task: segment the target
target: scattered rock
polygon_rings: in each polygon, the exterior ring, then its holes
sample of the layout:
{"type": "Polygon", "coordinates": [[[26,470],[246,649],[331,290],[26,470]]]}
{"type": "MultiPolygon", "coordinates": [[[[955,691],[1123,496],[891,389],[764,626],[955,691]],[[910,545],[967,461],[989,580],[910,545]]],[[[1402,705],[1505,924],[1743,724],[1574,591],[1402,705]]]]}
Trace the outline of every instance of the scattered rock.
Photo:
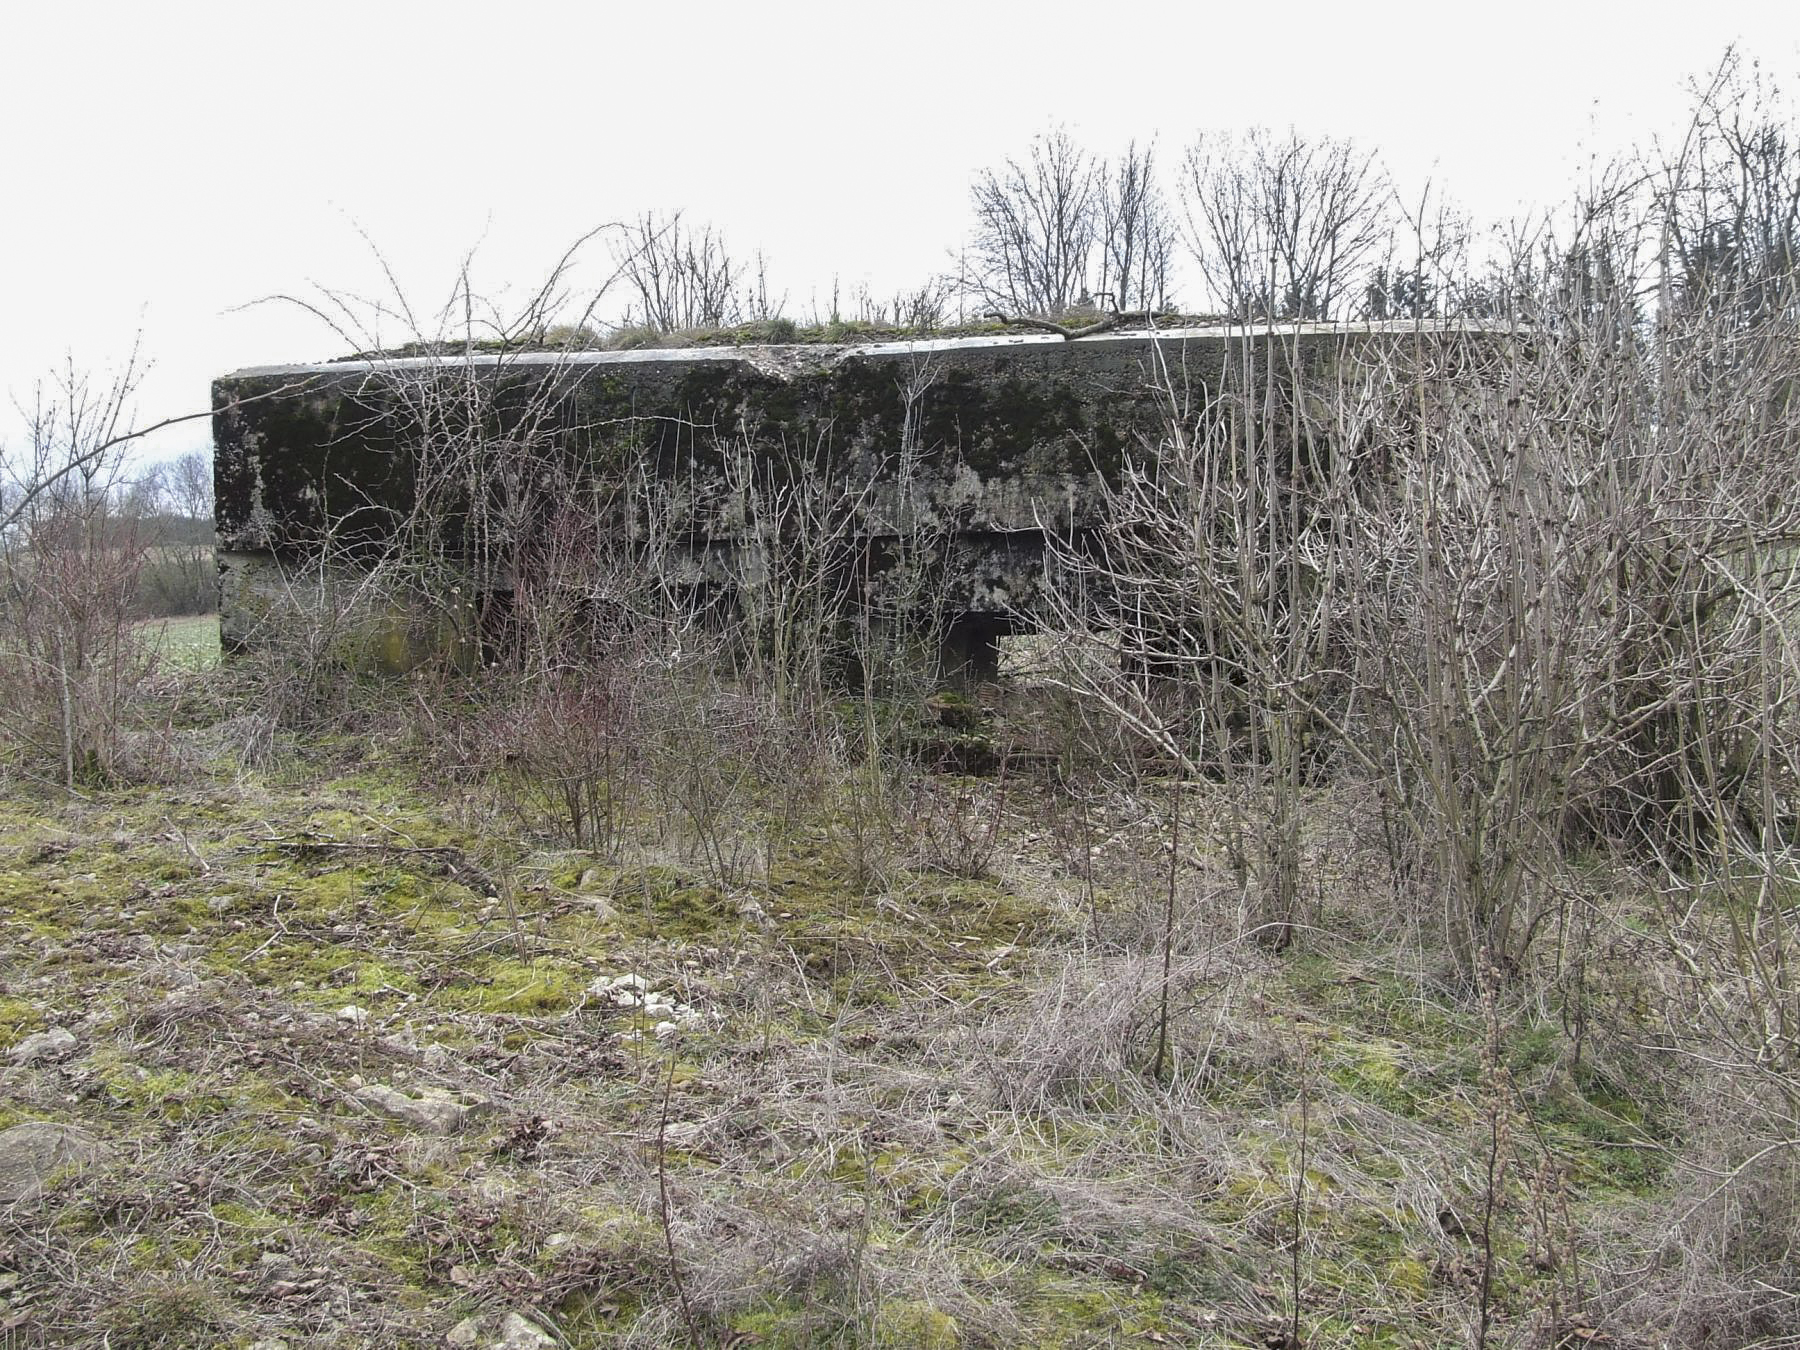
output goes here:
{"type": "Polygon", "coordinates": [[[301,1279],[301,1273],[297,1264],[291,1256],[278,1252],[266,1252],[259,1257],[257,1271],[258,1282],[265,1287],[280,1284],[291,1284],[301,1279]]]}
{"type": "Polygon", "coordinates": [[[748,922],[764,927],[772,926],[772,921],[766,910],[754,896],[746,895],[738,905],[738,915],[748,922]]]}
{"type": "Polygon", "coordinates": [[[289,1344],[285,1339],[274,1338],[270,1339],[261,1339],[253,1342],[249,1350],[289,1350],[289,1344]]]}
{"type": "Polygon", "coordinates": [[[337,1021],[359,1026],[365,1024],[370,1016],[367,1010],[357,1005],[349,1004],[339,1009],[336,1014],[337,1021]]]}
{"type": "Polygon", "coordinates": [[[556,1344],[554,1338],[535,1323],[515,1312],[509,1312],[503,1315],[487,1314],[470,1317],[459,1323],[445,1336],[446,1344],[455,1347],[477,1347],[481,1350],[553,1350],[556,1344]]]}
{"type": "Polygon", "coordinates": [[[601,978],[591,982],[587,991],[590,997],[601,999],[617,1007],[639,1012],[651,1023],[655,1036],[664,1037],[700,1020],[698,1011],[675,1000],[672,995],[654,990],[642,976],[629,973],[611,979],[601,978]]]}
{"type": "Polygon", "coordinates": [[[588,867],[582,872],[575,888],[576,894],[598,922],[607,923],[617,919],[617,912],[612,902],[610,877],[602,868],[588,867]]]}
{"type": "Polygon", "coordinates": [[[621,1006],[629,1006],[641,1001],[643,993],[651,987],[641,976],[629,973],[612,979],[597,979],[590,984],[588,992],[597,996],[608,997],[621,1006]]]}
{"type": "Polygon", "coordinates": [[[107,1157],[109,1149],[92,1135],[78,1128],[46,1121],[36,1121],[17,1125],[0,1132],[0,1205],[7,1205],[34,1198],[52,1174],[65,1167],[83,1167],[107,1157]]]}
{"type": "Polygon", "coordinates": [[[516,1313],[508,1313],[502,1322],[500,1330],[501,1337],[496,1350],[554,1350],[555,1340],[549,1333],[535,1323],[516,1313]]]}
{"type": "Polygon", "coordinates": [[[16,1065],[26,1065],[42,1061],[59,1061],[67,1058],[76,1051],[77,1039],[65,1029],[58,1027],[26,1037],[8,1050],[7,1054],[9,1061],[16,1065]]]}
{"type": "Polygon", "coordinates": [[[486,1103],[466,1101],[453,1094],[435,1089],[422,1089],[415,1096],[382,1084],[368,1084],[357,1089],[354,1094],[355,1100],[430,1133],[450,1134],[460,1129],[468,1117],[483,1107],[486,1103]]]}
{"type": "Polygon", "coordinates": [[[581,898],[584,905],[599,924],[611,923],[619,917],[616,909],[608,897],[589,895],[581,898]]]}

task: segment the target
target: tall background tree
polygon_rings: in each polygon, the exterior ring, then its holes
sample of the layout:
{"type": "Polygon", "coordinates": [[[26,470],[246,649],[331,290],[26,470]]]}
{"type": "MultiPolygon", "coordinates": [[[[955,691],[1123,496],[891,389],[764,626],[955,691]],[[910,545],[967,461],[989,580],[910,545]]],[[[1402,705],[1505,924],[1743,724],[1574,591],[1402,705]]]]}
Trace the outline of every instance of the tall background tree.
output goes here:
{"type": "Polygon", "coordinates": [[[1134,140],[1121,156],[1099,165],[1099,282],[1097,298],[1118,310],[1161,308],[1168,299],[1175,232],[1157,177],[1154,141],[1140,148],[1134,140]]]}
{"type": "Polygon", "coordinates": [[[1035,139],[1024,162],[1009,158],[1001,169],[982,170],[972,190],[976,224],[970,252],[974,270],[971,280],[983,300],[1011,311],[1038,314],[1060,314],[1088,298],[1088,285],[1097,232],[1098,168],[1094,156],[1059,127],[1035,139]]]}
{"type": "Polygon", "coordinates": [[[1371,267],[1384,255],[1395,225],[1389,181],[1373,152],[1360,150],[1352,141],[1256,129],[1241,137],[1205,134],[1190,148],[1184,161],[1181,187],[1186,241],[1215,302],[1231,320],[1322,320],[1346,317],[1352,306],[1363,298],[1371,267]]]}
{"type": "Polygon", "coordinates": [[[1097,155],[1079,144],[1066,128],[1059,127],[1036,138],[1025,160],[1008,159],[1002,168],[982,171],[971,190],[976,223],[968,254],[970,286],[982,301],[1014,314],[1055,315],[1091,304],[1117,311],[1161,307],[1168,299],[1176,231],[1158,181],[1154,144],[1131,142],[1117,159],[1097,155]]]}

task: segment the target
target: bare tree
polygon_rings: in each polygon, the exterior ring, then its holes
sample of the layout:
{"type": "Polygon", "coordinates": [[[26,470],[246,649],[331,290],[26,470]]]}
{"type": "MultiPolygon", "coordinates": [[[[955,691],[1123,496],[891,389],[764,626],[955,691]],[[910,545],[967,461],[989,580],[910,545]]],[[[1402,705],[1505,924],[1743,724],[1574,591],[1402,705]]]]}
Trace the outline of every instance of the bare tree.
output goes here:
{"type": "Polygon", "coordinates": [[[1002,170],[983,170],[971,192],[977,222],[970,250],[971,280],[983,299],[1010,312],[1047,315],[1060,314],[1086,299],[1099,226],[1100,166],[1061,126],[1036,138],[1024,163],[1008,158],[1002,170]]]}
{"type": "Polygon", "coordinates": [[[1792,278],[1800,262],[1800,136],[1779,92],[1758,68],[1747,73],[1736,50],[1729,51],[1706,88],[1696,91],[1699,110],[1680,149],[1657,169],[1657,193],[1665,225],[1663,266],[1668,283],[1665,302],[1689,308],[1731,306],[1740,322],[1750,325],[1778,317],[1795,318],[1792,278]]]}
{"type": "Polygon", "coordinates": [[[1381,259],[1367,274],[1360,309],[1361,316],[1375,321],[1432,319],[1454,314],[1476,317],[1491,314],[1488,291],[1472,283],[1470,250],[1475,231],[1466,215],[1444,199],[1433,184],[1427,184],[1415,203],[1408,204],[1395,195],[1399,224],[1390,236],[1381,259]]]}
{"type": "Polygon", "coordinates": [[[1167,303],[1176,230],[1157,182],[1154,141],[1140,148],[1134,140],[1121,156],[1098,166],[1099,253],[1100,271],[1097,297],[1115,310],[1158,309],[1167,303]]]}
{"type": "Polygon", "coordinates": [[[195,451],[153,465],[135,481],[122,513],[139,521],[153,550],[145,568],[142,600],[145,617],[208,612],[217,600],[214,567],[213,480],[211,456],[205,452],[195,451]]]}
{"type": "Polygon", "coordinates": [[[1162,434],[1125,461],[1117,484],[1105,487],[1108,527],[1093,539],[1055,542],[1049,604],[1064,635],[1062,683],[1104,709],[1188,776],[1224,783],[1219,841],[1233,868],[1247,920],[1275,947],[1289,943],[1299,906],[1301,796],[1318,763],[1330,758],[1319,737],[1344,723],[1342,655],[1337,642],[1335,581],[1347,541],[1341,525],[1352,481],[1352,461],[1329,448],[1358,391],[1332,388],[1330,371],[1279,334],[1233,341],[1215,378],[1197,393],[1172,362],[1161,370],[1167,416],[1162,434]],[[1072,633],[1098,625],[1115,635],[1117,660],[1099,660],[1072,633]]]}
{"type": "Polygon", "coordinates": [[[1186,239],[1217,304],[1234,320],[1318,320],[1342,317],[1349,305],[1361,298],[1366,270],[1387,243],[1391,230],[1390,193],[1374,153],[1362,151],[1348,140],[1309,140],[1290,130],[1284,137],[1258,128],[1244,137],[1204,136],[1186,153],[1182,186],[1186,239]]]}
{"type": "Polygon", "coordinates": [[[128,753],[125,704],[149,663],[128,633],[147,544],[134,514],[121,510],[128,488],[124,459],[137,434],[128,424],[138,369],[135,351],[119,374],[99,382],[69,361],[49,382],[39,385],[29,412],[30,440],[26,453],[8,467],[9,499],[0,517],[0,749],[25,772],[35,777],[54,766],[55,779],[67,790],[118,777],[128,753]]]}
{"type": "Polygon", "coordinates": [[[47,385],[39,384],[31,405],[23,410],[31,434],[23,454],[6,454],[0,446],[0,541],[4,541],[43,495],[72,490],[82,491],[112,477],[113,463],[124,448],[163,429],[212,416],[210,410],[176,415],[139,427],[134,424],[130,408],[143,372],[140,354],[136,344],[121,369],[102,383],[68,359],[47,385]]]}
{"type": "Polygon", "coordinates": [[[214,478],[210,453],[205,451],[191,451],[168,463],[165,482],[168,504],[175,512],[191,520],[211,523],[214,511],[214,478]]]}

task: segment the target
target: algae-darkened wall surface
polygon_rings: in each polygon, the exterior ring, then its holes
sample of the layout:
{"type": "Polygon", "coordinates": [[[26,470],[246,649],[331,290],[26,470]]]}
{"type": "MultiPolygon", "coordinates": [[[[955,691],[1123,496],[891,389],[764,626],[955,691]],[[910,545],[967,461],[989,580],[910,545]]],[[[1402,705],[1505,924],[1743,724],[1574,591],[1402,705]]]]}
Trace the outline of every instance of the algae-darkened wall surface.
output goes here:
{"type": "MultiPolygon", "coordinates": [[[[818,474],[857,497],[860,533],[875,540],[923,525],[963,541],[983,576],[970,576],[958,603],[973,609],[1015,607],[1028,594],[1045,527],[1074,532],[1104,528],[1102,481],[1117,475],[1126,456],[1153,455],[1174,409],[1192,412],[1217,387],[1226,364],[1271,351],[1288,368],[1324,369],[1343,348],[1346,333],[1324,329],[1263,335],[1196,330],[1064,340],[1051,336],[941,339],[863,347],[802,346],[394,359],[255,369],[220,378],[214,385],[217,509],[223,574],[251,570],[256,559],[315,554],[327,534],[350,553],[388,540],[416,502],[422,461],[462,452],[499,458],[526,436],[574,484],[641,474],[669,486],[678,531],[695,540],[728,543],[743,519],[732,511],[725,464],[751,456],[762,472],[818,474]]],[[[233,588],[225,585],[225,626],[236,632],[233,588]]]]}

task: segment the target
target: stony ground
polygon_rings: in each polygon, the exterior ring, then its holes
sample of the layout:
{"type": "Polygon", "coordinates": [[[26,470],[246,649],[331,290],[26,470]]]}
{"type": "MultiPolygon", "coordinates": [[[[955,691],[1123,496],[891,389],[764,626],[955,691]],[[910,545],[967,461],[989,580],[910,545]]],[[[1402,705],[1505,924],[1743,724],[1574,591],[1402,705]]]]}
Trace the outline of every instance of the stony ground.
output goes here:
{"type": "Polygon", "coordinates": [[[644,810],[630,846],[593,854],[561,850],[463,789],[445,788],[398,734],[303,743],[254,772],[220,751],[174,786],[93,791],[76,800],[19,787],[0,800],[0,1150],[12,1138],[11,1207],[0,1210],[0,1345],[237,1345],[1451,1346],[1469,1344],[1487,1306],[1490,1343],[1626,1343],[1597,1319],[1615,1228],[1661,1184],[1662,1089],[1607,1060],[1602,1027],[1571,1055],[1564,1004],[1489,1005],[1444,991],[1383,907],[1379,868],[1320,800],[1309,933],[1281,954],[1248,937],[1202,816],[1181,843],[1167,1037],[1160,1012],[1167,817],[1157,784],[1074,797],[1034,778],[914,780],[908,818],[938,845],[868,865],[865,831],[842,800],[803,812],[748,798],[734,816],[755,849],[726,860],[644,810]],[[29,1121],[64,1125],[62,1154],[31,1162],[29,1121]]]}

